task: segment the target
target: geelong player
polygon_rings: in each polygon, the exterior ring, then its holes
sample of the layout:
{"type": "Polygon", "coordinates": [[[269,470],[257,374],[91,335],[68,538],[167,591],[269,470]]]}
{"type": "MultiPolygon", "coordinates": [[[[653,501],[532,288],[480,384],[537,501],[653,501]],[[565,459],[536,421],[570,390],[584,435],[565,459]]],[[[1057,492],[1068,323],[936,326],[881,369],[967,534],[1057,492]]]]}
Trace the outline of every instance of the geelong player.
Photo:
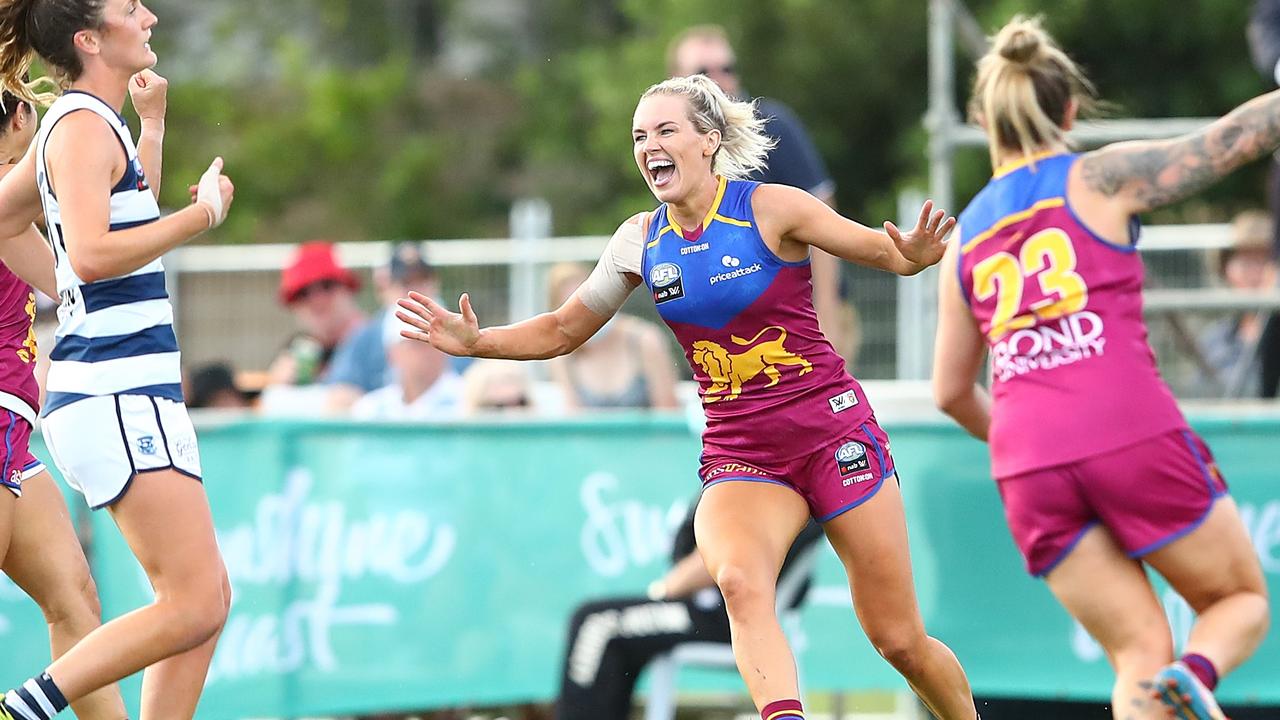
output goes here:
{"type": "Polygon", "coordinates": [[[1010,527],[1031,574],[1044,577],[1058,599],[1104,647],[1117,675],[1113,693],[1114,717],[1222,719],[1212,693],[1219,677],[1244,662],[1258,647],[1268,627],[1268,601],[1260,564],[1210,451],[1189,428],[1157,369],[1143,320],[1137,214],[1179,201],[1280,144],[1280,92],[1258,98],[1193,135],[1169,141],[1121,143],[1079,156],[1070,151],[1064,138],[1093,88],[1035,21],[1016,19],[999,31],[991,51],[979,63],[972,108],[988,134],[994,176],[960,216],[960,233],[943,260],[934,384],[937,403],[975,437],[989,441],[993,468],[1010,527]],[[1158,570],[1199,614],[1184,655],[1176,661],[1169,628],[1142,563],[1158,570]],[[988,352],[991,358],[991,394],[974,382],[988,352]]]}
{"type": "Polygon", "coordinates": [[[531,359],[566,355],[598,331],[642,281],[683,347],[699,385],[708,425],[703,437],[702,476],[704,491],[695,520],[699,551],[725,599],[737,664],[763,719],[802,719],[793,658],[775,614],[775,582],[788,549],[811,516],[820,521],[847,570],[857,615],[873,645],[901,672],[938,718],[972,720],[976,714],[966,676],[950,649],[926,634],[915,597],[902,504],[888,443],[862,390],[819,330],[813,304],[808,250],[813,246],[844,259],[907,276],[939,261],[953,223],[926,203],[915,229],[903,235],[889,223],[883,233],[847,220],[801,189],[738,180],[762,165],[769,144],[752,104],[732,101],[704,75],[668,80],[645,91],[634,114],[633,157],[661,206],[627,220],[615,233],[594,273],[559,309],[510,326],[480,329],[466,294],[459,315],[418,294],[402,302],[401,316],[422,331],[405,333],[454,355],[531,359]]]}
{"type": "MultiPolygon", "coordinates": [[[[35,298],[31,286],[16,273],[38,279],[45,293],[56,296],[52,257],[48,244],[24,234],[0,248],[0,254],[10,266],[0,264],[0,422],[5,440],[0,459],[0,483],[11,493],[0,493],[4,505],[14,504],[2,523],[8,542],[0,569],[39,605],[48,623],[52,657],[57,658],[100,624],[100,608],[95,586],[61,492],[43,464],[30,453],[29,440],[39,405],[39,390],[33,370],[38,352],[34,334],[35,298]]],[[[9,172],[29,148],[39,122],[33,105],[4,90],[0,95],[0,177],[9,172]]],[[[127,716],[118,689],[112,684],[82,698],[73,708],[78,717],[90,720],[119,720],[127,716]]],[[[147,78],[130,85],[136,109],[145,117],[163,119],[166,83],[148,70],[147,78]]]]}
{"type": "Polygon", "coordinates": [[[0,183],[0,241],[25,233],[42,208],[55,261],[60,323],[48,373],[44,429],[46,444],[67,481],[82,492],[92,507],[107,507],[148,576],[155,592],[155,602],[95,629],[42,672],[4,696],[0,717],[45,720],[96,690],[145,668],[141,717],[192,718],[230,598],[201,477],[195,435],[182,402],[178,351],[160,255],[222,222],[234,193],[217,160],[201,180],[193,204],[161,219],[154,192],[159,183],[162,122],[145,126],[140,153],[120,112],[132,81],[157,61],[148,43],[157,18],[138,0],[4,0],[0,2],[0,82],[24,100],[34,99],[22,80],[35,54],[62,79],[65,91],[45,114],[33,148],[0,183]]]}

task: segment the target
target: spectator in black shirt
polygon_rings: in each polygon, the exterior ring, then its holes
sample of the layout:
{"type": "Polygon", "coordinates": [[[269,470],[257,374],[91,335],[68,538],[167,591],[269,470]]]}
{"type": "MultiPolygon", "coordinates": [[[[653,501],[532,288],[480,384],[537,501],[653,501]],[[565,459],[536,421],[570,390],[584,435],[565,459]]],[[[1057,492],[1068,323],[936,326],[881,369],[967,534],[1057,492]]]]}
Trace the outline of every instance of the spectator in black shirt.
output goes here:
{"type": "MultiPolygon", "coordinates": [[[[635,684],[644,667],[652,660],[685,642],[730,644],[729,622],[723,601],[696,548],[694,533],[695,501],[673,540],[672,567],[662,578],[649,585],[648,597],[624,596],[587,602],[575,610],[570,625],[556,714],[557,720],[594,720],[629,717],[635,684]]],[[[794,542],[780,572],[779,587],[793,579],[801,584],[789,608],[800,607],[812,578],[812,557],[823,530],[811,520],[794,542]]]]}

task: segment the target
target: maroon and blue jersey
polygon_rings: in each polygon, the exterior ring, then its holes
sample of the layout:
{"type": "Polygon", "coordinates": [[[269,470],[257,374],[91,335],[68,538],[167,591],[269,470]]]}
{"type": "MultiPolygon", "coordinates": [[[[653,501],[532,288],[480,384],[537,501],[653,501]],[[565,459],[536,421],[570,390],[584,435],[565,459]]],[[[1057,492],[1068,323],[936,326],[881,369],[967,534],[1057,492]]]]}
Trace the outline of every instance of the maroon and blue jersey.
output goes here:
{"type": "Polygon", "coordinates": [[[0,407],[12,411],[34,425],[39,405],[39,388],[33,372],[37,354],[36,340],[33,326],[36,308],[35,295],[30,286],[4,265],[0,263],[0,407]]]}
{"type": "MultiPolygon", "coordinates": [[[[1081,460],[1186,427],[1186,422],[1159,373],[1149,342],[1142,307],[1143,263],[1134,245],[1118,246],[1099,237],[1076,215],[1067,198],[1067,178],[1079,156],[1059,153],[1001,168],[960,216],[959,282],[973,315],[991,350],[992,396],[990,439],[994,475],[1004,477],[1081,460]]],[[[1137,241],[1136,219],[1130,232],[1137,241]]]]}
{"type": "Polygon", "coordinates": [[[821,333],[813,304],[809,261],[785,262],[768,248],[758,229],[750,200],[759,183],[721,179],[713,206],[699,227],[682,229],[662,205],[652,214],[646,232],[641,274],[665,323],[672,329],[692,368],[708,423],[703,436],[704,451],[725,453],[743,461],[785,461],[803,456],[867,421],[872,413],[861,387],[846,371],[844,361],[821,333]]]}

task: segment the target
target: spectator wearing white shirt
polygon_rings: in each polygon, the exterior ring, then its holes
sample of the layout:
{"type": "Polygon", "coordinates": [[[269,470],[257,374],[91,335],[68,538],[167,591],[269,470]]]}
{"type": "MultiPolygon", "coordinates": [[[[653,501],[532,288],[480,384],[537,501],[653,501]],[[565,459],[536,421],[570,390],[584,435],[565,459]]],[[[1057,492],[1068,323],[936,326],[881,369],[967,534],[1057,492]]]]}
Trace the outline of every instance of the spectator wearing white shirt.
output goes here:
{"type": "Polygon", "coordinates": [[[462,413],[463,387],[462,377],[450,366],[449,357],[427,344],[404,339],[400,334],[401,328],[410,328],[392,315],[387,315],[383,323],[383,337],[389,361],[397,380],[391,384],[366,394],[353,405],[351,414],[354,419],[364,420],[417,421],[454,419],[462,413]]]}

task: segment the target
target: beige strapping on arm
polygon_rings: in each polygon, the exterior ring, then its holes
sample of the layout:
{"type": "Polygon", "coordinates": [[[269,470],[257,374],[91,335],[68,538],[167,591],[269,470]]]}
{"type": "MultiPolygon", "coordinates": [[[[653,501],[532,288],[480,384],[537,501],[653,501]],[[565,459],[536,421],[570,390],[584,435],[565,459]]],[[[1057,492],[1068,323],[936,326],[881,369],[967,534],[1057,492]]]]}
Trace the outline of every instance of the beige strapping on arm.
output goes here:
{"type": "Polygon", "coordinates": [[[643,214],[634,216],[620,226],[610,239],[602,256],[590,275],[578,290],[578,297],[591,311],[605,317],[610,317],[616,314],[639,282],[644,238],[643,214]]]}

